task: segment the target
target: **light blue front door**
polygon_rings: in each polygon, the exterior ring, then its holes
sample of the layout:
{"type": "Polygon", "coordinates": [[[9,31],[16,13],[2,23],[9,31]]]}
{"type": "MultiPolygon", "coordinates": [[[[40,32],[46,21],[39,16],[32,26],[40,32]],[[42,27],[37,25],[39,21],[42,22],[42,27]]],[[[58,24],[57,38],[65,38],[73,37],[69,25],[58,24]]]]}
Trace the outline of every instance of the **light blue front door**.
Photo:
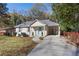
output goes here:
{"type": "Polygon", "coordinates": [[[35,36],[39,36],[39,31],[37,29],[35,32],[35,36]]]}
{"type": "Polygon", "coordinates": [[[39,31],[39,36],[42,36],[42,31],[39,31]]]}
{"type": "Polygon", "coordinates": [[[42,31],[37,30],[36,32],[35,30],[35,36],[40,36],[38,37],[42,36],[42,31]]]}

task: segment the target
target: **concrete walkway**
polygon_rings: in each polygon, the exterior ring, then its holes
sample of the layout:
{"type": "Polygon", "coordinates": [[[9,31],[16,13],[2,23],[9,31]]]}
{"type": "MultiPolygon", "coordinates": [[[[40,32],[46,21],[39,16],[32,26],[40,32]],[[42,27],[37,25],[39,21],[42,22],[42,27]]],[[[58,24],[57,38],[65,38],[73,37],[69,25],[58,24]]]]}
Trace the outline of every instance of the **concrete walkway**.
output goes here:
{"type": "Polygon", "coordinates": [[[35,47],[31,52],[31,53],[28,54],[28,56],[75,56],[76,54],[76,47],[67,43],[66,42],[64,37],[52,36],[48,36],[44,38],[43,42],[42,42],[35,47]]]}

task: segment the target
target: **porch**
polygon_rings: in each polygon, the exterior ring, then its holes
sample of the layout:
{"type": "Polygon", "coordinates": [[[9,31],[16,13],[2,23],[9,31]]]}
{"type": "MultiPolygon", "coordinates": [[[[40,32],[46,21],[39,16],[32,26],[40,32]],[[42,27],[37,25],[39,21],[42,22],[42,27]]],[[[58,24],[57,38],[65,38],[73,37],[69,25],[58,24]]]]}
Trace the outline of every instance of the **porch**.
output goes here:
{"type": "Polygon", "coordinates": [[[42,37],[46,36],[46,30],[45,26],[35,26],[34,28],[34,26],[30,28],[30,36],[32,37],[39,36],[37,37],[42,37]]]}
{"type": "Polygon", "coordinates": [[[60,27],[58,26],[49,26],[51,27],[47,26],[34,26],[30,28],[30,37],[38,36],[39,37],[44,37],[48,35],[56,35],[60,36],[60,27]]]}

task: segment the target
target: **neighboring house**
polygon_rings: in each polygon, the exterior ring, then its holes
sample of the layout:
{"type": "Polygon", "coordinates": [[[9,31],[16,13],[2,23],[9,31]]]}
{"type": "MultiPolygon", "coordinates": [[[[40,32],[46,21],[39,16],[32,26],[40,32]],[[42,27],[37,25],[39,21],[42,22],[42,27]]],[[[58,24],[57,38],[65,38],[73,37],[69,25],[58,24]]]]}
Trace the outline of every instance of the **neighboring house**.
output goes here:
{"type": "Polygon", "coordinates": [[[48,35],[60,35],[60,31],[59,24],[51,21],[49,20],[37,20],[37,19],[34,21],[28,21],[23,23],[16,26],[15,25],[16,31],[16,36],[20,36],[21,35],[22,37],[22,33],[24,33],[30,37],[39,36],[40,37],[44,37],[48,35]]]}
{"type": "Polygon", "coordinates": [[[0,28],[0,35],[4,35],[6,33],[6,29],[4,28],[0,28]]]}
{"type": "Polygon", "coordinates": [[[6,28],[6,34],[5,35],[11,36],[15,36],[16,35],[15,32],[16,29],[13,27],[10,27],[6,28]]]}
{"type": "Polygon", "coordinates": [[[4,28],[0,28],[0,35],[9,35],[7,36],[11,35],[12,35],[12,37],[15,32],[15,28],[13,27],[6,27],[4,28]]]}

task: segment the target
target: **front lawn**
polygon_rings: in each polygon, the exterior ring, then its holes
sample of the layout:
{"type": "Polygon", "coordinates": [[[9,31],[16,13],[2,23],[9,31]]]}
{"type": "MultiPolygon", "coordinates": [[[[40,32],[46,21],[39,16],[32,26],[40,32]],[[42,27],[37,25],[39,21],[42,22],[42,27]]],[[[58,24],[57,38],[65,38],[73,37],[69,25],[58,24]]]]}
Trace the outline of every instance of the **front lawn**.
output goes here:
{"type": "Polygon", "coordinates": [[[36,45],[32,40],[32,38],[28,37],[12,37],[4,36],[0,36],[0,55],[4,55],[7,56],[7,55],[11,56],[9,55],[14,56],[27,55],[36,45]]]}

